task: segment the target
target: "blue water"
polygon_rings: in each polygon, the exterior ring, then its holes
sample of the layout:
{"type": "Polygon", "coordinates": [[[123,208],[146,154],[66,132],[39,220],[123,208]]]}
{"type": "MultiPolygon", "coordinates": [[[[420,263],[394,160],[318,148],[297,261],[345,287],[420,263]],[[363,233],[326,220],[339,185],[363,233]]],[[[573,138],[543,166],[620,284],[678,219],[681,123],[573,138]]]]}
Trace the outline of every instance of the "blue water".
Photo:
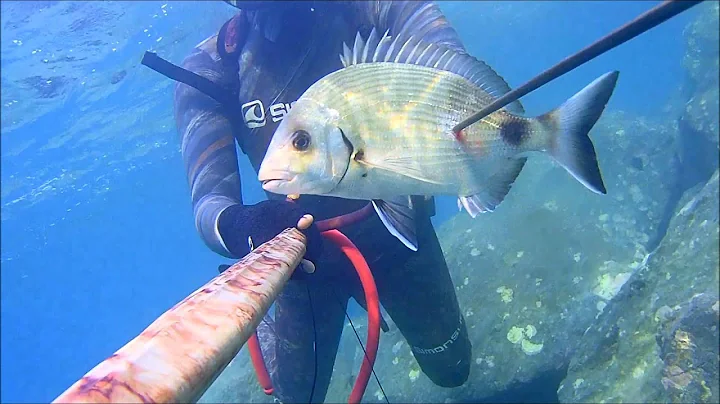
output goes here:
{"type": "MultiPolygon", "coordinates": [[[[151,2],[2,2],[2,135],[1,344],[1,402],[49,402],[91,368],[135,336],[164,311],[216,275],[217,264],[230,262],[210,252],[196,235],[178,139],[172,118],[170,81],[138,65],[142,53],[151,48],[176,63],[197,43],[214,32],[234,10],[223,3],[151,2]],[[43,98],[29,83],[38,83],[49,92],[54,77],[66,78],[54,99],[43,98]],[[124,69],[128,75],[116,84],[111,84],[112,75],[124,69]]],[[[655,2],[462,2],[442,2],[441,7],[460,34],[469,52],[488,63],[514,87],[657,3],[655,2]]],[[[620,69],[621,77],[610,108],[660,116],[682,81],[683,29],[694,15],[691,11],[595,60],[523,99],[529,115],[551,110],[602,73],[620,69]]],[[[457,213],[455,198],[439,198],[436,225],[457,213]]],[[[260,188],[246,175],[244,195],[249,203],[263,199],[260,188]]],[[[241,171],[251,172],[246,160],[241,161],[241,171]]]]}

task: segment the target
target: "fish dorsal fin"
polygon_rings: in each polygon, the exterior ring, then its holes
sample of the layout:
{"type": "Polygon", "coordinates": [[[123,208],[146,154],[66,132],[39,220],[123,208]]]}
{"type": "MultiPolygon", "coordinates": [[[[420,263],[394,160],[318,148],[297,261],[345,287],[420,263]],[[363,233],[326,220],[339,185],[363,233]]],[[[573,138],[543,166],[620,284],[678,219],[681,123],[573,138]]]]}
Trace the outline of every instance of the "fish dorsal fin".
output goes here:
{"type": "MultiPolygon", "coordinates": [[[[425,66],[458,74],[473,83],[493,97],[497,98],[509,92],[510,88],[506,81],[485,63],[466,53],[460,53],[444,46],[426,42],[414,37],[391,37],[388,30],[381,38],[373,28],[366,42],[358,31],[352,50],[343,42],[343,53],[340,58],[344,68],[357,64],[380,62],[387,62],[411,64],[425,66]]],[[[519,101],[515,101],[504,108],[514,113],[523,114],[524,109],[519,101]]]]}

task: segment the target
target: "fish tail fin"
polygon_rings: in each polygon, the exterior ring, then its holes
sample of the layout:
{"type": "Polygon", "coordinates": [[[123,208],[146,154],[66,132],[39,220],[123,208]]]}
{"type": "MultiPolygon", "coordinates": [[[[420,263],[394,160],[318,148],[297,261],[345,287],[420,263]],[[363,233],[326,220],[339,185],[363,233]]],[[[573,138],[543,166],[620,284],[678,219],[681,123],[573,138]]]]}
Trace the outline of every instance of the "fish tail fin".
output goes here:
{"type": "Polygon", "coordinates": [[[551,137],[549,152],[570,174],[591,191],[602,194],[607,193],[598,164],[595,148],[589,136],[589,132],[600,117],[615,88],[619,72],[614,71],[602,75],[554,110],[538,118],[540,121],[553,122],[556,129],[551,137]]]}

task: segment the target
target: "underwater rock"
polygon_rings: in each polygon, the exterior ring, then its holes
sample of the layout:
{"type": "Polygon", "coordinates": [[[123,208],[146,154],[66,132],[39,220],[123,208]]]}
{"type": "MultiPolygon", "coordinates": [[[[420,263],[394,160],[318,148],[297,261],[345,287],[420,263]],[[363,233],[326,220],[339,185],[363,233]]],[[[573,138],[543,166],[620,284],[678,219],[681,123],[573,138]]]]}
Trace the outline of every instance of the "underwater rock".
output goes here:
{"type": "Polygon", "coordinates": [[[672,402],[717,402],[719,395],[718,382],[720,375],[718,371],[719,339],[718,324],[720,320],[718,309],[718,294],[701,294],[693,297],[691,301],[684,307],[678,310],[682,314],[677,315],[678,319],[670,324],[664,332],[660,341],[662,355],[665,365],[663,376],[661,381],[672,402]]]}
{"type": "Polygon", "coordinates": [[[198,403],[273,403],[272,397],[264,394],[262,389],[258,383],[246,349],[242,349],[239,353],[199,400],[198,403]]]}
{"type": "Polygon", "coordinates": [[[679,177],[682,166],[676,156],[681,152],[677,126],[671,121],[657,121],[623,112],[608,111],[603,116],[597,126],[591,133],[595,144],[602,173],[608,188],[607,196],[611,201],[596,199],[596,203],[587,204],[589,198],[585,197],[577,200],[577,205],[580,209],[589,207],[598,210],[598,217],[605,215],[610,216],[599,224],[609,239],[613,239],[620,249],[635,249],[636,245],[640,245],[646,250],[654,248],[664,233],[663,220],[671,215],[678,198],[678,188],[686,185],[679,177]]]}
{"type": "Polygon", "coordinates": [[[632,275],[614,298],[606,306],[597,323],[588,328],[569,367],[567,376],[557,392],[562,402],[718,402],[718,389],[718,285],[720,268],[718,226],[718,171],[699,192],[685,196],[672,220],[667,234],[658,247],[632,275]]]}
{"type": "MultiPolygon", "coordinates": [[[[684,33],[687,45],[686,54],[683,61],[687,74],[686,92],[688,92],[688,98],[684,112],[683,117],[696,132],[705,137],[717,147],[719,143],[720,127],[719,83],[720,55],[720,34],[718,30],[720,10],[720,2],[706,2],[699,6],[698,18],[687,27],[684,33]]],[[[715,149],[712,154],[718,154],[715,149]]]]}
{"type": "Polygon", "coordinates": [[[683,33],[686,44],[686,51],[683,61],[685,73],[679,94],[669,100],[677,106],[665,111],[670,118],[676,120],[677,133],[676,152],[672,156],[671,164],[675,167],[676,172],[674,177],[667,178],[671,193],[664,210],[655,236],[650,240],[648,249],[654,249],[663,237],[679,201],[684,193],[695,186],[705,184],[718,167],[718,134],[719,104],[718,82],[720,57],[720,39],[717,28],[719,7],[717,2],[707,2],[697,7],[695,20],[688,24],[683,33]]]}

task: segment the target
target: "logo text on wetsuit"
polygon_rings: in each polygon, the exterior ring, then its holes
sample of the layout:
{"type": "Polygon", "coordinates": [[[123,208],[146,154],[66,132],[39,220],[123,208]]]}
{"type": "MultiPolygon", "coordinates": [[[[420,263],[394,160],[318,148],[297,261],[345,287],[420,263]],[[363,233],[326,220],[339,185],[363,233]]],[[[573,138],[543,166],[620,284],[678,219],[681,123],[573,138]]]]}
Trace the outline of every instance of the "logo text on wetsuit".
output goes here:
{"type": "Polygon", "coordinates": [[[460,324],[453,333],[449,339],[442,344],[433,348],[423,348],[412,346],[411,345],[411,349],[415,352],[419,354],[435,354],[443,352],[447,350],[449,346],[453,344],[459,336],[463,321],[462,315],[460,319],[460,324]]]}
{"type": "MultiPolygon", "coordinates": [[[[253,100],[242,105],[241,108],[242,115],[245,123],[248,128],[253,129],[262,127],[266,125],[266,111],[261,100],[253,100]]],[[[290,110],[295,102],[289,103],[280,102],[270,105],[269,112],[273,123],[280,122],[290,110]]]]}

